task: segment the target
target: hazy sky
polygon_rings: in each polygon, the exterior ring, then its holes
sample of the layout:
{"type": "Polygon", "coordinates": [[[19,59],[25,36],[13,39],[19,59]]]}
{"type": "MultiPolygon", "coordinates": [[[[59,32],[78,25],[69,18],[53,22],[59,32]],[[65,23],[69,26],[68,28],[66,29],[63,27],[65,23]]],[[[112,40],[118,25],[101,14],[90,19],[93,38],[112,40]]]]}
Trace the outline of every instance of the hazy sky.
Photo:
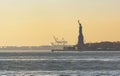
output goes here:
{"type": "Polygon", "coordinates": [[[75,44],[77,43],[78,31],[78,25],[77,20],[79,19],[83,26],[83,30],[85,38],[85,42],[90,42],[109,41],[119,41],[120,39],[120,0],[0,0],[0,45],[15,45],[19,46],[28,45],[47,45],[54,41],[53,39],[53,35],[54,35],[61,38],[64,37],[69,43],[70,44],[75,44]]]}

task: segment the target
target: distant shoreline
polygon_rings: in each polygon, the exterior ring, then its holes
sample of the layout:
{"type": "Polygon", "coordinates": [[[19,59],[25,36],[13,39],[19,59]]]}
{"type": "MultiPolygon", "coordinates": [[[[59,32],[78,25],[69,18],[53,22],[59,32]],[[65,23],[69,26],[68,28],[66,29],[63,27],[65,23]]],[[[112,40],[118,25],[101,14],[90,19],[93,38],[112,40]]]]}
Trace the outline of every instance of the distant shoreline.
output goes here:
{"type": "MultiPolygon", "coordinates": [[[[86,43],[85,46],[85,50],[79,50],[82,51],[104,51],[102,50],[109,51],[120,51],[120,42],[119,41],[115,42],[111,42],[106,41],[102,42],[96,43],[98,42],[94,43],[86,43]]],[[[60,51],[68,51],[70,50],[65,50],[62,48],[66,47],[73,46],[75,45],[68,45],[60,46],[62,45],[55,46],[47,45],[45,46],[0,46],[0,51],[3,50],[37,50],[35,51],[44,50],[53,50],[53,49],[57,51],[57,50],[60,51]]]]}

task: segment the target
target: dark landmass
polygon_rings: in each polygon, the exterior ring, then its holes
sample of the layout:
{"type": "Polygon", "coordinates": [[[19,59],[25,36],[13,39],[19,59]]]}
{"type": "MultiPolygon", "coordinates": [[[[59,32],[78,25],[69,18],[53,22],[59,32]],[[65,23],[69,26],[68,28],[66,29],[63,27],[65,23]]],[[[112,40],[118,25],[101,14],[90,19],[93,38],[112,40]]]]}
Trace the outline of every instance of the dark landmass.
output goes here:
{"type": "Polygon", "coordinates": [[[84,44],[81,49],[76,48],[79,46],[75,45],[75,46],[65,47],[63,49],[54,49],[52,50],[53,53],[54,51],[120,51],[120,42],[119,41],[118,42],[109,42],[109,41],[104,41],[104,42],[96,42],[96,43],[86,43],[86,44],[84,44]],[[77,47],[76,46],[77,46],[77,47]]]}
{"type": "Polygon", "coordinates": [[[53,48],[52,46],[2,46],[1,45],[0,50],[49,50],[53,48]]]}
{"type": "MultiPolygon", "coordinates": [[[[115,50],[116,51],[120,51],[120,42],[118,41],[119,42],[114,42],[104,41],[106,42],[101,42],[97,43],[99,42],[93,43],[88,43],[84,44],[86,52],[87,51],[101,51],[99,50],[104,51],[111,51],[115,50]]],[[[72,45],[60,46],[53,46],[48,45],[44,46],[2,46],[1,45],[0,50],[51,50],[57,47],[58,48],[63,48],[67,46],[70,46],[71,48],[70,49],[72,50],[72,45]]],[[[73,48],[74,50],[74,47],[73,48]]]]}
{"type": "Polygon", "coordinates": [[[85,44],[85,48],[89,51],[90,50],[94,50],[92,51],[96,50],[94,51],[100,50],[105,51],[103,50],[108,51],[120,51],[120,42],[119,41],[115,42],[114,42],[104,41],[106,42],[93,43],[89,43],[85,44]]]}

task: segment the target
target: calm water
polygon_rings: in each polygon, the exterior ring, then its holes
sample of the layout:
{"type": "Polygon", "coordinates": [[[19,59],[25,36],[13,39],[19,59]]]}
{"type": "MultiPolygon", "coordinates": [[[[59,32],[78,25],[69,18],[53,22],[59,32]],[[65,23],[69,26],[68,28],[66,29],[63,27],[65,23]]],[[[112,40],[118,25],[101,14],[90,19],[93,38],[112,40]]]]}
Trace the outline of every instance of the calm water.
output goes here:
{"type": "Polygon", "coordinates": [[[112,51],[113,52],[55,52],[53,53],[49,52],[45,52],[37,53],[39,52],[23,53],[17,53],[13,52],[9,53],[0,53],[0,76],[120,76],[120,52],[116,52],[112,51]]]}

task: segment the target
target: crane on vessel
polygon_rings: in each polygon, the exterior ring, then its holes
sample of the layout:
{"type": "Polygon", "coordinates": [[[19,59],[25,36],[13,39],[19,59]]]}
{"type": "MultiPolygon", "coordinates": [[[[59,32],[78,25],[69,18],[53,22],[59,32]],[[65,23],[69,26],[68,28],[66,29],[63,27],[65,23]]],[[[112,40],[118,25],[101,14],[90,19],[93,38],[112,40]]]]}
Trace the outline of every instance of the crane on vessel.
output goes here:
{"type": "Polygon", "coordinates": [[[64,45],[68,43],[67,40],[66,42],[64,38],[63,37],[60,41],[57,37],[53,36],[53,38],[55,42],[50,43],[53,45],[64,45]]]}

